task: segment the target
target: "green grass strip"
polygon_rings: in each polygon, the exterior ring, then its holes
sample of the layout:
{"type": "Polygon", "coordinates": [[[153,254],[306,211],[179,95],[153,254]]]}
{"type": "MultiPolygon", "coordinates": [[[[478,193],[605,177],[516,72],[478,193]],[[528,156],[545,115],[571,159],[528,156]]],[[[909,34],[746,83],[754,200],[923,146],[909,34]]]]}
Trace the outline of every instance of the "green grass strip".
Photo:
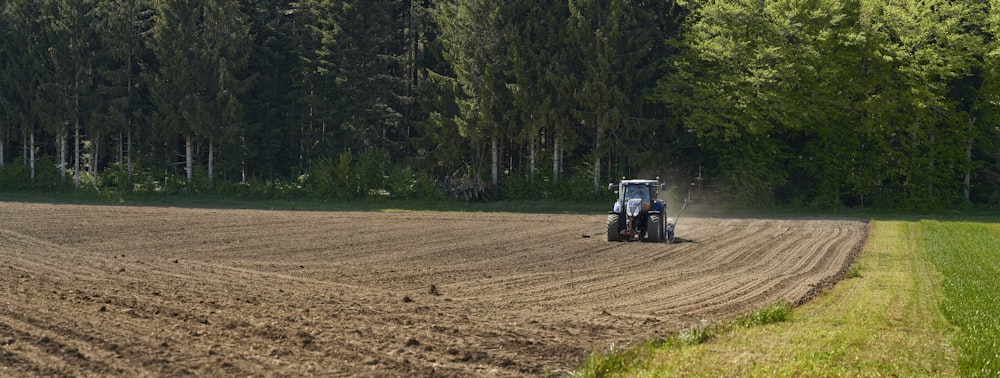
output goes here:
{"type": "Polygon", "coordinates": [[[791,304],[783,300],[772,305],[749,313],[739,317],[736,321],[735,324],[741,327],[748,328],[786,321],[790,316],[792,308],[791,304]]]}
{"type": "Polygon", "coordinates": [[[786,320],[773,323],[766,319],[774,316],[768,312],[775,311],[782,317],[780,308],[742,317],[728,327],[721,327],[707,342],[695,345],[667,342],[649,351],[648,343],[640,346],[638,356],[620,352],[605,354],[610,358],[623,357],[611,365],[589,360],[590,366],[603,366],[600,370],[581,369],[576,376],[699,377],[738,376],[745,377],[922,376],[957,376],[957,358],[951,342],[954,331],[942,312],[941,277],[925,252],[918,223],[902,221],[879,221],[873,223],[868,243],[850,277],[806,304],[791,310],[786,320]]]}
{"type": "Polygon", "coordinates": [[[943,276],[944,315],[961,330],[955,337],[955,344],[959,351],[959,371],[963,377],[1000,377],[1000,223],[979,223],[922,221],[920,227],[924,230],[923,239],[931,259],[943,276]]]}

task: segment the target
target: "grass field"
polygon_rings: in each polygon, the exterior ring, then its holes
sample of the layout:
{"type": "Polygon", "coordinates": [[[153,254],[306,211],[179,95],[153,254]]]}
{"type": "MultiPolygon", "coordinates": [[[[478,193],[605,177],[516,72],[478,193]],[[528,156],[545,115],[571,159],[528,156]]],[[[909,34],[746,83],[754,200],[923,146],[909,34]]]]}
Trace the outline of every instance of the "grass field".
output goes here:
{"type": "Polygon", "coordinates": [[[615,350],[597,351],[577,372],[576,376],[696,376],[785,376],[789,377],[874,376],[1000,376],[1000,267],[1000,224],[986,222],[874,221],[866,248],[848,278],[810,302],[761,325],[745,327],[745,318],[761,317],[756,313],[727,324],[698,325],[669,339],[615,350]],[[698,334],[693,341],[686,334],[698,334]]]}
{"type": "Polygon", "coordinates": [[[960,374],[967,377],[1000,377],[1000,224],[925,221],[920,223],[927,252],[934,264],[944,277],[943,293],[946,298],[943,305],[944,314],[949,321],[960,329],[954,344],[959,353],[958,365],[960,374]]]}

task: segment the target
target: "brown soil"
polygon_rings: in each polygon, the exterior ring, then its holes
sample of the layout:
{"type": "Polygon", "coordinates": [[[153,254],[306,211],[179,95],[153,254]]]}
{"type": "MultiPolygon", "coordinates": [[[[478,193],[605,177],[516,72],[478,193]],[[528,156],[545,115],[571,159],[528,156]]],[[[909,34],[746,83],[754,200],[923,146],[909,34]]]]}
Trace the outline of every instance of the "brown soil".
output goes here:
{"type": "Polygon", "coordinates": [[[580,365],[591,351],[651,338],[661,338],[704,319],[722,321],[782,299],[798,303],[840,278],[861,249],[869,229],[863,221],[682,218],[676,234],[686,242],[678,244],[608,243],[604,235],[606,215],[553,215],[434,213],[307,212],[56,205],[0,202],[0,376],[68,375],[73,376],[275,376],[330,375],[375,376],[562,375],[580,365]]]}

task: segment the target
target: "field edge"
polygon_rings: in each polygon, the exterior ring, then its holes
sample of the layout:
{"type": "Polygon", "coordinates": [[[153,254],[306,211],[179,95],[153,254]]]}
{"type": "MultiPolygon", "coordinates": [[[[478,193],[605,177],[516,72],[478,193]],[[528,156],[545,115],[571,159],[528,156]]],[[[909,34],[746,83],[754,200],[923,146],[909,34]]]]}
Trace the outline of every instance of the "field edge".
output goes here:
{"type": "Polygon", "coordinates": [[[870,221],[867,242],[846,267],[841,278],[793,308],[786,321],[747,328],[738,326],[735,322],[699,328],[694,326],[664,341],[648,341],[635,345],[631,350],[595,351],[585,364],[575,372],[574,376],[676,376],[699,377],[730,376],[781,376],[785,377],[832,376],[953,376],[957,375],[957,353],[950,343],[956,331],[942,314],[942,277],[931,262],[923,244],[919,223],[910,221],[870,221]],[[700,340],[685,339],[693,332],[702,332],[700,340]]]}

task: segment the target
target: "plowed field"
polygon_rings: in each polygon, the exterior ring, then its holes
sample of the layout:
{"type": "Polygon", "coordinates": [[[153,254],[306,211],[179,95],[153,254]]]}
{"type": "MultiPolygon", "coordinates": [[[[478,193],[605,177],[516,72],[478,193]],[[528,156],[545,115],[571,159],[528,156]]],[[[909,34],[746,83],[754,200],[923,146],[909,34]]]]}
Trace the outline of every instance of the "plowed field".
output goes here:
{"type": "Polygon", "coordinates": [[[68,375],[73,376],[282,376],[327,375],[376,376],[561,375],[579,365],[591,350],[671,334],[702,319],[721,321],[782,299],[797,303],[840,278],[865,244],[867,223],[846,220],[682,219],[676,232],[683,244],[606,243],[604,234],[606,215],[551,215],[436,213],[305,212],[0,203],[0,376],[68,375]]]}

